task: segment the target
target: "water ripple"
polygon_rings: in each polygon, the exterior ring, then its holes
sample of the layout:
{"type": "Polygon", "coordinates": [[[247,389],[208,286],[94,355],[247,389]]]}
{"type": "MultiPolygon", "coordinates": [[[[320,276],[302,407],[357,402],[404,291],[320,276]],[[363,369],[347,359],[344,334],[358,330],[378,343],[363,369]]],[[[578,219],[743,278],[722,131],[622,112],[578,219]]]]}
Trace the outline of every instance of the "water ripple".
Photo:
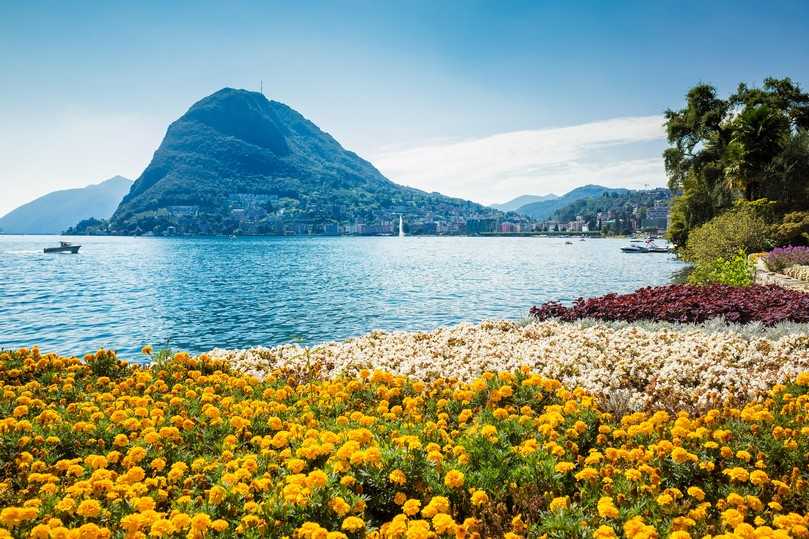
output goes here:
{"type": "Polygon", "coordinates": [[[552,299],[569,301],[577,297],[630,291],[642,286],[666,283],[681,265],[669,255],[627,255],[620,252],[621,240],[590,240],[567,245],[558,238],[236,238],[76,238],[83,246],[79,255],[43,255],[42,248],[58,241],[56,236],[0,236],[0,349],[38,344],[45,350],[78,355],[103,347],[114,348],[126,357],[135,358],[142,344],[166,345],[201,353],[215,346],[237,347],[293,341],[307,343],[346,338],[375,328],[427,330],[442,325],[493,318],[522,318],[533,304],[552,299]]]}

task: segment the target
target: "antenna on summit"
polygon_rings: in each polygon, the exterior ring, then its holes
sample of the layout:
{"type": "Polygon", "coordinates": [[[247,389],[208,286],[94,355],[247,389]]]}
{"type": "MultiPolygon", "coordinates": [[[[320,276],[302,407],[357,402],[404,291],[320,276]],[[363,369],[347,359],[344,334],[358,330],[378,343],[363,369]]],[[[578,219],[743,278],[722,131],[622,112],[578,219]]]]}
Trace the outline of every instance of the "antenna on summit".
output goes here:
{"type": "Polygon", "coordinates": [[[260,91],[262,95],[264,95],[263,92],[263,78],[260,82],[260,91]]]}

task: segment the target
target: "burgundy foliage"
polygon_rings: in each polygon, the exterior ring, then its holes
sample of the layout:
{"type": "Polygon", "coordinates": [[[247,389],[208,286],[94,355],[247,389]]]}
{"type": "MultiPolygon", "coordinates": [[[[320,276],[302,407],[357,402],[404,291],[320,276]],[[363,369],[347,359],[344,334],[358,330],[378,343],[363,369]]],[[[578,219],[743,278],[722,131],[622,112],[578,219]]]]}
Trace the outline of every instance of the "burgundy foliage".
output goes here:
{"type": "Polygon", "coordinates": [[[809,294],[773,286],[754,285],[749,287],[738,287],[723,285],[712,285],[704,286],[680,284],[655,287],[646,287],[629,294],[612,294],[588,299],[580,298],[568,307],[556,302],[549,302],[531,309],[530,315],[540,320],[556,318],[566,321],[588,318],[616,321],[636,321],[643,320],[688,323],[700,322],[722,316],[729,322],[744,323],[759,321],[768,326],[782,321],[809,322],[809,294]]]}

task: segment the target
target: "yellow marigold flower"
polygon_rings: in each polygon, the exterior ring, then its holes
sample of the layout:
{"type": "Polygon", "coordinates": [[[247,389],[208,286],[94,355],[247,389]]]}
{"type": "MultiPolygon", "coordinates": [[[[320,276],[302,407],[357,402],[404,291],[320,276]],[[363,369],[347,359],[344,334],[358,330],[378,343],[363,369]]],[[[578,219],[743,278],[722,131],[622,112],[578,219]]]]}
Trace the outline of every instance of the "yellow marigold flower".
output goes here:
{"type": "Polygon", "coordinates": [[[444,483],[447,487],[452,488],[461,488],[464,483],[464,475],[462,472],[455,470],[450,470],[445,476],[444,483]]]}
{"type": "Polygon", "coordinates": [[[208,499],[209,503],[216,505],[220,504],[224,500],[227,495],[227,491],[222,487],[218,485],[216,485],[211,488],[209,492],[208,499]]]}
{"type": "Polygon", "coordinates": [[[196,531],[203,532],[208,529],[211,525],[211,517],[204,513],[196,513],[191,519],[191,528],[196,531]]]}
{"type": "Polygon", "coordinates": [[[216,519],[211,524],[211,528],[219,533],[223,532],[228,529],[229,525],[228,522],[222,519],[216,519]]]}
{"type": "Polygon", "coordinates": [[[43,524],[39,524],[32,529],[29,535],[30,538],[35,539],[49,539],[50,535],[50,529],[47,525],[43,524]]]}
{"type": "Polygon", "coordinates": [[[761,470],[755,470],[750,473],[749,481],[753,484],[757,486],[761,486],[766,484],[769,480],[767,473],[761,470]]]}
{"type": "Polygon", "coordinates": [[[797,385],[804,386],[809,386],[809,371],[803,371],[797,375],[795,382],[797,385]]]}
{"type": "Polygon", "coordinates": [[[407,480],[406,475],[399,469],[395,469],[389,473],[388,478],[391,482],[397,485],[401,486],[406,484],[407,480]]]}
{"type": "Polygon", "coordinates": [[[339,516],[341,517],[350,511],[351,507],[345,500],[343,497],[338,496],[331,499],[329,503],[329,507],[339,516]]]}
{"type": "Polygon", "coordinates": [[[721,518],[723,523],[733,529],[744,521],[744,515],[735,509],[727,509],[721,513],[721,518]]]}
{"type": "Polygon", "coordinates": [[[173,515],[171,518],[172,525],[178,530],[182,530],[190,527],[191,523],[191,518],[188,514],[180,512],[173,515]]]}
{"type": "Polygon", "coordinates": [[[749,473],[744,468],[738,467],[723,470],[723,474],[728,476],[732,481],[745,482],[749,479],[749,473]]]}
{"type": "Polygon", "coordinates": [[[83,517],[88,518],[94,518],[101,514],[101,506],[98,500],[92,499],[87,499],[80,502],[76,510],[76,513],[83,517]]]}
{"type": "Polygon", "coordinates": [[[669,534],[668,538],[671,539],[692,539],[691,534],[686,531],[680,530],[678,531],[673,531],[673,532],[669,534]]]}
{"type": "Polygon", "coordinates": [[[477,506],[485,505],[489,502],[489,498],[486,492],[482,490],[475,490],[471,497],[471,501],[472,505],[477,506]]]}
{"type": "Polygon", "coordinates": [[[694,462],[698,461],[698,457],[690,453],[682,447],[674,447],[671,452],[671,457],[674,462],[678,464],[683,464],[687,462],[694,462]]]}
{"type": "Polygon", "coordinates": [[[749,460],[753,457],[752,456],[748,451],[742,450],[740,450],[735,453],[736,458],[737,458],[746,462],[751,461],[749,460]]]}
{"type": "Polygon", "coordinates": [[[688,495],[694,498],[699,501],[703,501],[705,496],[704,492],[701,488],[694,486],[690,486],[687,490],[688,495]]]}
{"type": "Polygon", "coordinates": [[[408,516],[412,516],[419,512],[421,504],[420,500],[414,499],[409,499],[403,504],[402,508],[402,512],[408,516]]]}
{"type": "Polygon", "coordinates": [[[328,481],[328,477],[326,473],[321,470],[314,470],[308,474],[307,479],[307,484],[311,487],[322,487],[326,485],[328,481]]]}
{"type": "Polygon", "coordinates": [[[159,518],[153,522],[151,526],[149,535],[153,537],[165,537],[170,535],[176,531],[174,526],[171,521],[163,518],[159,518]]]}
{"type": "Polygon", "coordinates": [[[569,496],[563,496],[561,497],[556,497],[552,499],[549,505],[549,509],[554,512],[561,511],[569,507],[569,496]]]}
{"type": "Polygon", "coordinates": [[[598,514],[603,518],[617,518],[619,515],[619,511],[615,506],[611,497],[601,497],[598,502],[597,505],[598,514]]]}
{"type": "Polygon", "coordinates": [[[568,462],[564,461],[556,464],[554,468],[557,473],[567,473],[575,469],[575,464],[572,462],[568,462]]]}
{"type": "Polygon", "coordinates": [[[617,536],[613,528],[607,525],[601,525],[593,534],[593,539],[617,539],[617,536]]]}
{"type": "Polygon", "coordinates": [[[124,434],[119,434],[114,437],[113,444],[114,445],[118,447],[124,447],[124,446],[128,445],[129,441],[128,437],[124,434]]]}
{"type": "Polygon", "coordinates": [[[151,355],[153,351],[153,349],[151,345],[146,345],[142,347],[141,352],[145,355],[151,355]]]}
{"type": "Polygon", "coordinates": [[[452,517],[444,513],[439,513],[433,517],[432,522],[435,531],[440,534],[455,534],[457,526],[452,517]]]}
{"type": "Polygon", "coordinates": [[[599,472],[595,469],[591,467],[586,467],[579,472],[574,476],[577,480],[584,481],[588,481],[593,480],[599,477],[599,472]]]}
{"type": "Polygon", "coordinates": [[[446,497],[440,496],[434,496],[427,505],[422,509],[421,514],[427,518],[431,518],[438,513],[448,513],[450,508],[449,501],[446,497]]]}
{"type": "Polygon", "coordinates": [[[657,504],[661,506],[665,506],[669,505],[674,502],[674,498],[668,493],[663,492],[665,493],[660,494],[656,499],[657,504]]]}
{"type": "Polygon", "coordinates": [[[353,533],[358,531],[364,528],[365,524],[361,518],[354,516],[349,516],[343,520],[341,525],[341,529],[346,530],[353,533]]]}

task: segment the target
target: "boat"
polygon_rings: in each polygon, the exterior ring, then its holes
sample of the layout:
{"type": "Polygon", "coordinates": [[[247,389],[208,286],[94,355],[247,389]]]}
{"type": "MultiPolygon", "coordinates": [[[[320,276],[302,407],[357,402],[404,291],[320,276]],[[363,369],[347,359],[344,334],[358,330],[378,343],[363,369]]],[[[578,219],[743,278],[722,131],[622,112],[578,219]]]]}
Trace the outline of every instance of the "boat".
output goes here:
{"type": "Polygon", "coordinates": [[[565,244],[568,245],[573,245],[573,242],[571,241],[565,241],[565,244]]]}
{"type": "Polygon", "coordinates": [[[621,247],[621,251],[627,253],[647,253],[651,251],[649,249],[642,245],[631,244],[625,247],[621,247]]]}
{"type": "Polygon", "coordinates": [[[53,253],[64,253],[77,254],[81,246],[82,245],[73,245],[72,243],[64,241],[60,241],[60,247],[52,247],[44,248],[44,253],[48,254],[53,253]]]}
{"type": "Polygon", "coordinates": [[[621,247],[621,251],[627,253],[669,253],[673,251],[668,245],[662,246],[656,244],[653,238],[645,240],[632,239],[629,246],[621,247]]]}

